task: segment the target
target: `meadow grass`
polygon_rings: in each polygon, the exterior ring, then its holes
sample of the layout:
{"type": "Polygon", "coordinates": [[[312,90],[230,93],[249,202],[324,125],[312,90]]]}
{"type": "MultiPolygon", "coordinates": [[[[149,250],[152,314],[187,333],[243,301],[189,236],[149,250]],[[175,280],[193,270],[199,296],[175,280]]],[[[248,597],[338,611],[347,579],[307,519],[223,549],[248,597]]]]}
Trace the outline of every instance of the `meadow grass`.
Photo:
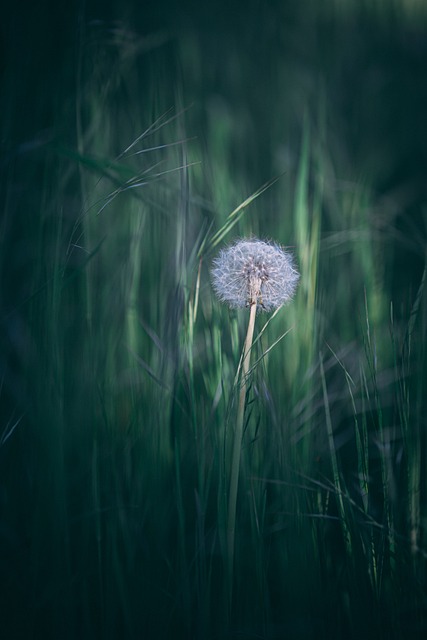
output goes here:
{"type": "MultiPolygon", "coordinates": [[[[148,74],[138,72],[135,35],[122,31],[106,61],[99,35],[80,44],[75,97],[58,116],[58,131],[72,121],[73,143],[58,136],[36,150],[37,160],[23,177],[10,169],[4,180],[1,275],[6,304],[3,319],[1,478],[4,630],[7,638],[332,638],[422,638],[427,624],[425,505],[426,252],[424,236],[411,246],[422,273],[415,288],[396,290],[390,276],[400,247],[392,200],[379,201],[369,180],[337,168],[345,153],[336,145],[327,96],[306,113],[292,142],[290,166],[269,175],[237,161],[233,153],[239,112],[213,99],[204,123],[184,83],[166,89],[161,58],[154,55],[148,74]],[[257,323],[246,396],[234,535],[233,604],[230,610],[227,565],[228,490],[240,386],[237,381],[249,312],[229,310],[214,298],[209,274],[213,258],[226,240],[255,235],[287,245],[294,253],[302,276],[295,302],[257,323]],[[25,177],[31,188],[31,212],[21,213],[27,245],[18,243],[14,192],[25,177]],[[12,245],[15,291],[7,279],[12,245]]],[[[278,152],[273,139],[269,152],[272,159],[278,152]]]]}

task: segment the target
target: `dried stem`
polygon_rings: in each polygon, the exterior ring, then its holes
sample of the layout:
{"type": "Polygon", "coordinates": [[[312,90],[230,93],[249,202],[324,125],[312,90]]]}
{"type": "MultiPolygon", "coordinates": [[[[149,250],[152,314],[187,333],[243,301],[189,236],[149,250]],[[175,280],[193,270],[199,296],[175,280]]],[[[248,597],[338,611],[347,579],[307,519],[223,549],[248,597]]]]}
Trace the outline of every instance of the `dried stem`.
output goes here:
{"type": "Polygon", "coordinates": [[[252,299],[250,307],[250,316],[244,348],[243,360],[238,408],[234,438],[231,468],[228,508],[227,539],[228,567],[229,599],[230,607],[232,599],[233,575],[235,541],[236,516],[237,496],[243,431],[247,386],[247,379],[250,366],[250,361],[254,330],[257,305],[256,299],[252,299]]]}

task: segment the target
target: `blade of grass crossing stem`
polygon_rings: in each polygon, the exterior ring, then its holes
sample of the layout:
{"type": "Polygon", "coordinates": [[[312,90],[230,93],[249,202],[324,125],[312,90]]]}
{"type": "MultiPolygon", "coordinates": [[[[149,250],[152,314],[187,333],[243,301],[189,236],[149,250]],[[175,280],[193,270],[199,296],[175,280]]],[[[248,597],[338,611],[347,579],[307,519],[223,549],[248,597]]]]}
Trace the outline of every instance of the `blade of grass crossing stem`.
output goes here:
{"type": "Polygon", "coordinates": [[[279,176],[272,179],[267,182],[235,208],[228,216],[225,223],[213,236],[210,241],[210,245],[209,249],[212,250],[218,245],[238,222],[244,214],[246,209],[251,203],[281,178],[279,176]]]}

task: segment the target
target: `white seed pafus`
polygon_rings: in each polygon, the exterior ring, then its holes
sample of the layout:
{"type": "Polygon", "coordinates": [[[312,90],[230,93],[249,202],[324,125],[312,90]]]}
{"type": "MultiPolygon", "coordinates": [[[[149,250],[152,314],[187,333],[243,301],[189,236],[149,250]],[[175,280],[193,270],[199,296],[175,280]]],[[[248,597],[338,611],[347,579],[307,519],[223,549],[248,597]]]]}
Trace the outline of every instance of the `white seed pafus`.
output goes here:
{"type": "Polygon", "coordinates": [[[227,248],[222,250],[214,261],[211,273],[213,286],[219,299],[234,308],[250,306],[256,302],[258,308],[268,311],[281,307],[293,297],[300,276],[294,264],[293,256],[277,244],[254,239],[242,239],[227,248]]]}

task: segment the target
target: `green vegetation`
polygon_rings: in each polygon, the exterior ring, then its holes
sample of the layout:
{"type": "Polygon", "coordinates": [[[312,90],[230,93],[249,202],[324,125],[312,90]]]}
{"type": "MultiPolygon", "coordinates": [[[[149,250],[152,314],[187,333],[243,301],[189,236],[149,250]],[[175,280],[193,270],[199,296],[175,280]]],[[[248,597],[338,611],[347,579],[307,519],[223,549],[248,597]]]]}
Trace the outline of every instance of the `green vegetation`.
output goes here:
{"type": "Polygon", "coordinates": [[[177,21],[175,34],[159,29],[141,36],[143,19],[97,22],[84,17],[80,31],[70,22],[73,45],[57,56],[58,76],[43,70],[36,82],[15,59],[4,70],[3,96],[0,253],[0,403],[1,607],[4,638],[116,638],[379,639],[422,639],[427,629],[426,344],[427,328],[426,267],[425,116],[426,12],[421,2],[348,2],[348,10],[332,0],[322,4],[267,3],[260,11],[252,2],[238,25],[234,14],[177,21]],[[217,301],[210,282],[211,262],[225,242],[252,235],[286,245],[294,254],[302,277],[294,301],[273,314],[257,316],[246,400],[234,536],[233,600],[230,608],[227,569],[227,518],[231,460],[240,389],[237,377],[250,311],[231,310],[217,301]],[[19,71],[33,91],[32,105],[24,105],[15,79],[19,71]]]}

